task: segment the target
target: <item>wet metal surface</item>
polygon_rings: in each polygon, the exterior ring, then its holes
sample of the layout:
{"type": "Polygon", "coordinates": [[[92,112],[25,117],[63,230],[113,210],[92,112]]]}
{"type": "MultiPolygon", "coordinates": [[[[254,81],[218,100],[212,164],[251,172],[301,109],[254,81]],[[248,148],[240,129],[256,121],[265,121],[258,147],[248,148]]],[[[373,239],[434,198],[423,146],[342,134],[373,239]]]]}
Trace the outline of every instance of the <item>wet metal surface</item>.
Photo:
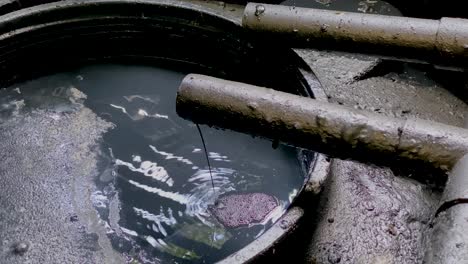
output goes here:
{"type": "Polygon", "coordinates": [[[179,89],[177,99],[177,113],[183,117],[198,122],[279,140],[289,144],[344,158],[364,159],[381,164],[389,159],[398,157],[427,163],[444,170],[450,169],[458,159],[468,152],[468,130],[425,120],[411,118],[407,119],[390,118],[383,115],[319,101],[266,88],[200,75],[191,74],[184,79],[179,89]],[[383,160],[378,160],[379,154],[383,160]]]}
{"type": "Polygon", "coordinates": [[[257,3],[249,3],[244,12],[242,23],[244,27],[263,37],[279,43],[283,42],[294,47],[324,48],[328,49],[381,55],[390,58],[407,59],[432,63],[439,65],[467,68],[466,53],[468,20],[451,18],[444,18],[440,20],[434,20],[358,13],[296,7],[290,7],[257,3]],[[257,11],[261,9],[261,14],[257,11]]]}
{"type": "Polygon", "coordinates": [[[387,15],[401,15],[400,11],[398,10],[386,1],[376,0],[286,0],[280,4],[290,6],[312,8],[334,10],[363,13],[373,13],[387,15]]]}
{"type": "Polygon", "coordinates": [[[466,263],[468,259],[468,247],[467,243],[468,239],[468,232],[465,231],[468,226],[468,204],[458,204],[444,211],[437,216],[429,233],[432,237],[427,238],[425,246],[426,254],[424,259],[425,263],[443,264],[454,263],[466,263]]]}
{"type": "Polygon", "coordinates": [[[467,194],[468,184],[467,176],[468,170],[468,156],[464,155],[456,164],[454,168],[450,173],[437,211],[429,232],[430,236],[427,240],[425,256],[425,263],[445,264],[452,263],[462,263],[468,261],[468,252],[467,248],[468,240],[468,235],[466,231],[468,228],[468,192],[467,194]]]}
{"type": "Polygon", "coordinates": [[[468,177],[466,176],[468,173],[468,156],[465,156],[460,159],[450,173],[449,177],[446,184],[443,196],[441,202],[441,207],[447,208],[448,207],[443,205],[446,203],[449,204],[454,205],[458,203],[457,201],[462,202],[468,202],[468,177]]]}

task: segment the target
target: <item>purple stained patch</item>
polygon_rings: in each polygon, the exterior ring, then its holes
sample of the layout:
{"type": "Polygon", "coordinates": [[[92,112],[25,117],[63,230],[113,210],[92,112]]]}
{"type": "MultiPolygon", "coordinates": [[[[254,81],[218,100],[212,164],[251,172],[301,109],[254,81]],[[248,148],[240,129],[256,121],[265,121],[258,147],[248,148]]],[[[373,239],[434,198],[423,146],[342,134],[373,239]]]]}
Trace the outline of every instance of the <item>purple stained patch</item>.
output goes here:
{"type": "Polygon", "coordinates": [[[271,211],[278,206],[278,201],[275,197],[262,193],[249,193],[247,194],[232,194],[221,197],[212,208],[210,208],[213,214],[224,226],[233,228],[247,225],[262,222],[271,211]]]}

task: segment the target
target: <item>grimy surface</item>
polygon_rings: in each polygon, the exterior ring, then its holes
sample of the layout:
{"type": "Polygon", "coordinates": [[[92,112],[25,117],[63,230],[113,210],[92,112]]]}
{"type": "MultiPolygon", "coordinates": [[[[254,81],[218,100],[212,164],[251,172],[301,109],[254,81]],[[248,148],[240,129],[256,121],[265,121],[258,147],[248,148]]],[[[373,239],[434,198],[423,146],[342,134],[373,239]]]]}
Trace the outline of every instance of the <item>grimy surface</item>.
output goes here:
{"type": "MultiPolygon", "coordinates": [[[[0,203],[0,262],[5,263],[105,263],[105,261],[121,261],[119,256],[115,254],[102,226],[98,224],[99,219],[95,210],[89,202],[93,184],[91,175],[95,174],[97,166],[97,153],[89,150],[95,146],[102,134],[110,128],[111,124],[99,118],[89,109],[80,105],[60,101],[54,102],[51,110],[32,110],[22,115],[16,115],[30,104],[41,105],[40,98],[31,98],[31,101],[14,100],[15,94],[2,89],[0,103],[0,176],[1,180],[0,203]]],[[[63,89],[60,93],[66,94],[77,100],[81,100],[80,94],[73,89],[63,89]]]]}
{"type": "MultiPolygon", "coordinates": [[[[315,228],[304,231],[302,243],[288,243],[295,246],[283,252],[275,251],[274,260],[284,255],[286,260],[292,257],[305,263],[369,263],[390,264],[397,263],[412,264],[421,263],[425,251],[421,240],[428,228],[428,221],[433,217],[441,194],[431,189],[427,185],[410,179],[387,168],[378,168],[368,165],[349,161],[333,160],[330,176],[326,182],[320,200],[319,213],[312,216],[306,224],[315,228]]],[[[389,70],[377,75],[373,73],[383,62],[377,58],[311,50],[298,50],[298,52],[311,66],[323,85],[330,102],[381,113],[385,115],[397,117],[406,117],[410,116],[432,120],[455,126],[463,126],[464,115],[468,111],[468,106],[451,92],[454,88],[459,89],[464,87],[445,86],[419,69],[400,67],[396,70],[389,70]]],[[[226,4],[207,4],[220,12],[240,18],[241,8],[226,4]]],[[[339,2],[343,3],[349,0],[306,0],[324,8],[333,7],[339,2]]],[[[370,11],[375,2],[362,0],[356,7],[363,12],[370,11]]],[[[10,250],[1,245],[3,250],[10,250]]]]}
{"type": "MultiPolygon", "coordinates": [[[[441,193],[428,185],[411,179],[388,168],[381,168],[352,161],[333,160],[330,174],[319,201],[318,218],[311,218],[310,223],[314,227],[305,238],[307,245],[304,250],[298,250],[299,258],[309,263],[371,263],[388,264],[399,263],[414,264],[422,262],[427,241],[431,233],[429,225],[437,209],[441,193]]],[[[330,102],[375,112],[394,117],[415,117],[463,127],[465,114],[468,110],[467,104],[461,99],[454,95],[453,90],[466,89],[459,84],[444,85],[443,81],[430,74],[427,70],[393,64],[371,57],[341,53],[311,50],[296,50],[312,68],[321,82],[330,102]]],[[[339,0],[317,1],[326,3],[343,2],[339,0]]],[[[365,5],[369,1],[360,1],[365,5]]]]}
{"type": "MultiPolygon", "coordinates": [[[[388,168],[381,168],[351,161],[333,160],[330,175],[325,185],[320,201],[318,219],[311,219],[314,229],[306,240],[308,245],[304,251],[299,253],[306,262],[315,263],[377,263],[386,264],[401,263],[412,264],[421,263],[424,256],[425,242],[431,233],[429,226],[439,202],[440,192],[423,183],[411,179],[388,168]]],[[[334,103],[375,112],[394,117],[416,117],[462,127],[465,114],[468,108],[464,101],[456,97],[451,91],[465,88],[461,86],[446,86],[439,80],[430,75],[425,69],[403,66],[396,67],[371,57],[358,56],[341,53],[323,52],[312,50],[298,50],[297,52],[309,63],[321,82],[330,101],[334,103]],[[376,69],[381,68],[383,62],[388,69],[382,72],[376,69]]]]}
{"type": "MultiPolygon", "coordinates": [[[[425,243],[431,233],[429,225],[437,209],[441,193],[428,185],[411,179],[388,168],[377,168],[373,166],[355,162],[339,160],[333,160],[329,178],[325,185],[317,212],[321,212],[318,219],[313,219],[314,231],[307,239],[308,245],[304,251],[299,253],[306,262],[317,263],[377,263],[388,264],[399,263],[412,264],[421,263],[424,257],[425,243]]],[[[357,56],[342,53],[326,52],[311,50],[298,50],[298,52],[311,66],[322,84],[330,102],[375,112],[394,117],[416,117],[462,127],[465,114],[468,108],[464,101],[456,97],[451,91],[465,88],[459,85],[455,87],[446,86],[424,70],[405,66],[394,66],[371,57],[357,56]],[[372,71],[381,67],[383,62],[389,69],[378,74],[372,71]]]]}
{"type": "MultiPolygon", "coordinates": [[[[333,160],[330,175],[323,187],[318,209],[311,207],[305,209],[314,212],[305,224],[312,228],[301,230],[301,242],[287,241],[288,245],[293,245],[282,252],[276,251],[272,259],[295,260],[306,263],[329,263],[364,264],[368,263],[391,264],[397,263],[412,264],[421,263],[424,255],[426,241],[431,232],[429,225],[438,206],[441,193],[438,189],[434,190],[432,185],[419,182],[388,168],[380,168],[370,165],[345,160],[333,160]]],[[[464,89],[463,84],[458,83],[446,84],[444,79],[437,78],[426,69],[390,64],[377,58],[350,54],[303,49],[297,51],[312,68],[321,82],[330,102],[375,112],[394,117],[416,117],[435,121],[450,125],[463,127],[465,114],[468,110],[467,104],[453,93],[458,89],[464,89]]],[[[333,7],[335,2],[346,2],[338,0],[309,0],[324,8],[333,7]]],[[[360,1],[358,8],[373,6],[375,1],[360,1]]],[[[370,8],[363,8],[357,12],[368,12],[370,8]]]]}

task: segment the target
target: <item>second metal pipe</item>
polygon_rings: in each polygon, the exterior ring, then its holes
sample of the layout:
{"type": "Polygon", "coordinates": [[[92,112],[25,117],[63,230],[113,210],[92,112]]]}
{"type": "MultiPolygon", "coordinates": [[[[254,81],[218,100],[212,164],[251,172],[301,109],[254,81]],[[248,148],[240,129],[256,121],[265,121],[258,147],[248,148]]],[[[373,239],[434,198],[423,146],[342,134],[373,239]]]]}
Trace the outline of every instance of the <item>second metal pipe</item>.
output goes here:
{"type": "Polygon", "coordinates": [[[420,119],[397,119],[328,103],[270,89],[199,75],[188,75],[182,82],[177,95],[177,111],[180,116],[198,123],[207,124],[265,137],[301,147],[345,158],[366,159],[376,157],[380,155],[405,159],[422,161],[442,169],[450,169],[464,154],[468,153],[468,130],[420,119]]]}

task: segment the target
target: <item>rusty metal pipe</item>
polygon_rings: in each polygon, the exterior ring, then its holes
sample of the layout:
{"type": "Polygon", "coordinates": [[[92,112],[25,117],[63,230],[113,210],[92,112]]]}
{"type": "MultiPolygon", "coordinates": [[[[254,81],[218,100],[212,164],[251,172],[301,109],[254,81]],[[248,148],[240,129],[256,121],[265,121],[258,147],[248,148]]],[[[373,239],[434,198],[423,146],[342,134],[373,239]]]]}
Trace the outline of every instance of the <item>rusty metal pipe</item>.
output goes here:
{"type": "MultiPolygon", "coordinates": [[[[439,207],[436,211],[432,226],[432,232],[426,248],[424,263],[444,264],[455,263],[462,263],[468,261],[468,231],[468,220],[468,155],[464,155],[455,165],[449,175],[440,203],[439,207]]],[[[468,128],[468,122],[465,122],[465,128],[468,128]]]]}
{"type": "Polygon", "coordinates": [[[315,100],[266,88],[199,75],[191,75],[184,78],[178,91],[176,109],[180,116],[198,123],[207,124],[260,136],[339,157],[352,158],[360,160],[383,156],[383,158],[396,157],[401,159],[422,161],[441,169],[450,169],[468,150],[468,130],[429,121],[416,119],[397,119],[315,100]]]}
{"type": "Polygon", "coordinates": [[[468,20],[456,18],[444,18],[437,20],[378,15],[285,6],[250,3],[245,8],[242,23],[244,27],[253,31],[265,38],[281,42],[281,40],[294,47],[313,47],[380,55],[392,58],[406,59],[432,63],[438,65],[468,68],[468,20]]]}

